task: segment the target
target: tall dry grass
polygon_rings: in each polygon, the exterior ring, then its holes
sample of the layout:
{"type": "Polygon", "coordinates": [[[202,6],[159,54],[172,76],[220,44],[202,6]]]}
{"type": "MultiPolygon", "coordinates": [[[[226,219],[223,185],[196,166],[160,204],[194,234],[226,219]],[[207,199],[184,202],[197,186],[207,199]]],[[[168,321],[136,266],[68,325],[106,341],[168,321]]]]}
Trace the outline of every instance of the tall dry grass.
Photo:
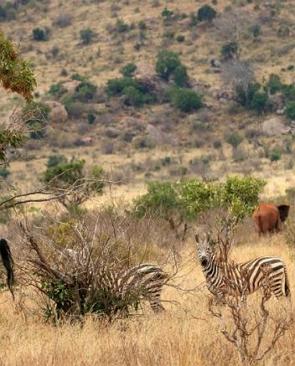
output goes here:
{"type": "MultiPolygon", "coordinates": [[[[181,291],[172,287],[166,287],[163,294],[164,304],[167,310],[163,315],[153,315],[147,306],[142,314],[108,325],[89,317],[83,326],[66,324],[57,327],[45,323],[34,310],[34,294],[26,293],[23,310],[19,311],[7,293],[1,293],[0,310],[0,365],[99,365],[160,366],[239,365],[238,355],[232,345],[228,343],[220,332],[220,325],[209,313],[207,306],[207,290],[203,287],[204,279],[199,266],[195,259],[194,242],[188,242],[182,253],[182,262],[175,282],[180,288],[190,289],[197,287],[194,291],[181,291]]],[[[295,296],[295,270],[294,261],[295,251],[284,243],[283,235],[260,239],[254,235],[244,239],[244,243],[234,249],[232,255],[238,262],[262,255],[279,255],[286,261],[293,296],[295,296]]],[[[295,323],[287,334],[282,338],[261,364],[268,365],[295,365],[294,351],[295,347],[295,323]]],[[[277,317],[283,309],[283,302],[272,299],[267,304],[268,309],[277,317]]],[[[253,313],[257,304],[256,298],[253,294],[248,305],[248,311],[253,313]]],[[[20,289],[16,295],[20,300],[20,289]]]]}

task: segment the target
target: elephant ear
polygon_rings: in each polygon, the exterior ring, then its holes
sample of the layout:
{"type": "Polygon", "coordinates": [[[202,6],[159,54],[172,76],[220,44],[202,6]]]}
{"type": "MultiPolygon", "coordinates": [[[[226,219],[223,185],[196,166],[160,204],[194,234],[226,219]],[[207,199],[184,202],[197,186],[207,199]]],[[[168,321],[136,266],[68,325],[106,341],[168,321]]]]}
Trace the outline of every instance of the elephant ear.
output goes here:
{"type": "Polygon", "coordinates": [[[283,222],[287,219],[289,212],[290,206],[288,205],[280,205],[276,207],[278,208],[281,222],[283,222]]]}

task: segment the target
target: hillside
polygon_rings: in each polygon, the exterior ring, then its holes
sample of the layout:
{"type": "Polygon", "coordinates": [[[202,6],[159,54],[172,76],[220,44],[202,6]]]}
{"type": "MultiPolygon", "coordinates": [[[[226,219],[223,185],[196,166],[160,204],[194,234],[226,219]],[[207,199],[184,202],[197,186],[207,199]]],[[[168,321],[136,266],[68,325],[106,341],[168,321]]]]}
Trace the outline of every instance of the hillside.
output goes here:
{"type": "MultiPolygon", "coordinates": [[[[248,66],[244,69],[246,62],[257,81],[265,86],[271,74],[278,75],[281,83],[290,86],[294,85],[294,60],[295,50],[294,35],[295,11],[292,1],[216,1],[211,5],[216,12],[214,20],[199,20],[197,11],[207,2],[203,1],[162,2],[157,0],[144,1],[66,1],[51,0],[47,1],[20,1],[2,17],[1,29],[19,45],[23,56],[32,62],[38,82],[36,101],[48,103],[52,107],[54,101],[66,105],[65,117],[58,108],[46,123],[46,132],[41,139],[29,139],[26,149],[16,156],[10,166],[12,180],[27,182],[36,179],[35,171],[39,173],[48,156],[58,152],[68,156],[76,155],[101,164],[121,181],[142,183],[145,179],[172,178],[187,176],[201,176],[211,179],[219,178],[230,172],[246,174],[260,172],[270,178],[268,172],[271,163],[271,175],[281,176],[284,169],[292,170],[294,149],[291,119],[281,113],[294,98],[294,89],[287,100],[280,92],[270,96],[270,102],[257,111],[246,108],[235,101],[232,83],[240,74],[247,74],[248,66]],[[203,107],[188,113],[180,111],[167,100],[167,91],[174,81],[167,84],[157,78],[155,68],[158,52],[164,49],[174,51],[180,55],[181,63],[186,67],[189,80],[189,87],[202,96],[203,107]],[[126,102],[126,96],[110,97],[105,91],[108,80],[120,77],[120,70],[129,63],[136,64],[135,78],[155,83],[157,101],[138,107],[126,102]],[[71,104],[74,91],[83,78],[96,87],[94,94],[88,99],[83,98],[71,104]],[[225,60],[221,53],[222,47],[234,41],[238,46],[238,51],[232,60],[225,60]],[[241,72],[233,69],[235,61],[242,67],[241,72]],[[211,61],[216,62],[217,67],[212,67],[211,61]]],[[[1,91],[1,115],[4,120],[20,102],[17,98],[1,91]]],[[[276,194],[283,193],[278,185],[276,194]]],[[[284,186],[290,184],[284,180],[284,186]]]]}

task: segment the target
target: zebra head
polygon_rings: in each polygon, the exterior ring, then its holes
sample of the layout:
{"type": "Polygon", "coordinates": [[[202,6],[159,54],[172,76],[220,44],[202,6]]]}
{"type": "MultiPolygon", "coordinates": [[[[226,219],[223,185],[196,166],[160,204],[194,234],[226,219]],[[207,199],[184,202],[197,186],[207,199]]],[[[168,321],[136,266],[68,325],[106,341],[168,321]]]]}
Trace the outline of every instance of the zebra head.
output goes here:
{"type": "Polygon", "coordinates": [[[211,262],[214,256],[214,252],[213,249],[214,242],[211,238],[209,233],[207,233],[201,237],[197,234],[196,233],[195,238],[197,245],[197,252],[200,263],[203,268],[206,268],[211,262]]]}

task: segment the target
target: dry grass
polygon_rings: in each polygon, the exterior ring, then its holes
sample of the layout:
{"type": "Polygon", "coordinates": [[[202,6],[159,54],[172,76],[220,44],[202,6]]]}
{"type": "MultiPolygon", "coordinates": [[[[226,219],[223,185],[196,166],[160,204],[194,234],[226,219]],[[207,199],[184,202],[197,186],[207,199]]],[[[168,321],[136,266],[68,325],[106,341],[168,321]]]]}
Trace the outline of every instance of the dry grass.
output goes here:
{"type": "MultiPolygon", "coordinates": [[[[58,328],[44,323],[33,311],[34,298],[31,293],[26,302],[25,311],[17,313],[12,305],[10,297],[6,294],[1,294],[0,341],[1,348],[0,365],[125,365],[164,366],[171,365],[175,366],[222,365],[237,365],[239,361],[236,352],[218,331],[218,324],[209,314],[207,307],[207,289],[201,289],[191,292],[183,292],[167,286],[162,297],[168,301],[176,301],[165,304],[168,312],[157,317],[146,308],[145,314],[125,321],[121,321],[109,326],[90,318],[86,322],[84,326],[66,324],[58,328]]],[[[261,255],[280,255],[287,264],[292,293],[295,294],[295,285],[293,281],[295,276],[294,259],[294,250],[289,248],[284,242],[283,236],[278,235],[273,237],[258,240],[254,234],[246,243],[235,248],[233,254],[234,258],[241,261],[261,255]]],[[[178,275],[177,283],[184,288],[193,288],[203,283],[204,279],[193,253],[193,243],[188,243],[187,247],[183,252],[181,271],[178,275]]],[[[264,365],[295,365],[292,355],[295,345],[295,325],[279,342],[275,348],[266,358],[264,365]]],[[[267,304],[273,313],[277,313],[277,309],[281,309],[282,304],[274,299],[267,304]]],[[[248,311],[254,311],[256,303],[254,294],[248,311]]]]}

